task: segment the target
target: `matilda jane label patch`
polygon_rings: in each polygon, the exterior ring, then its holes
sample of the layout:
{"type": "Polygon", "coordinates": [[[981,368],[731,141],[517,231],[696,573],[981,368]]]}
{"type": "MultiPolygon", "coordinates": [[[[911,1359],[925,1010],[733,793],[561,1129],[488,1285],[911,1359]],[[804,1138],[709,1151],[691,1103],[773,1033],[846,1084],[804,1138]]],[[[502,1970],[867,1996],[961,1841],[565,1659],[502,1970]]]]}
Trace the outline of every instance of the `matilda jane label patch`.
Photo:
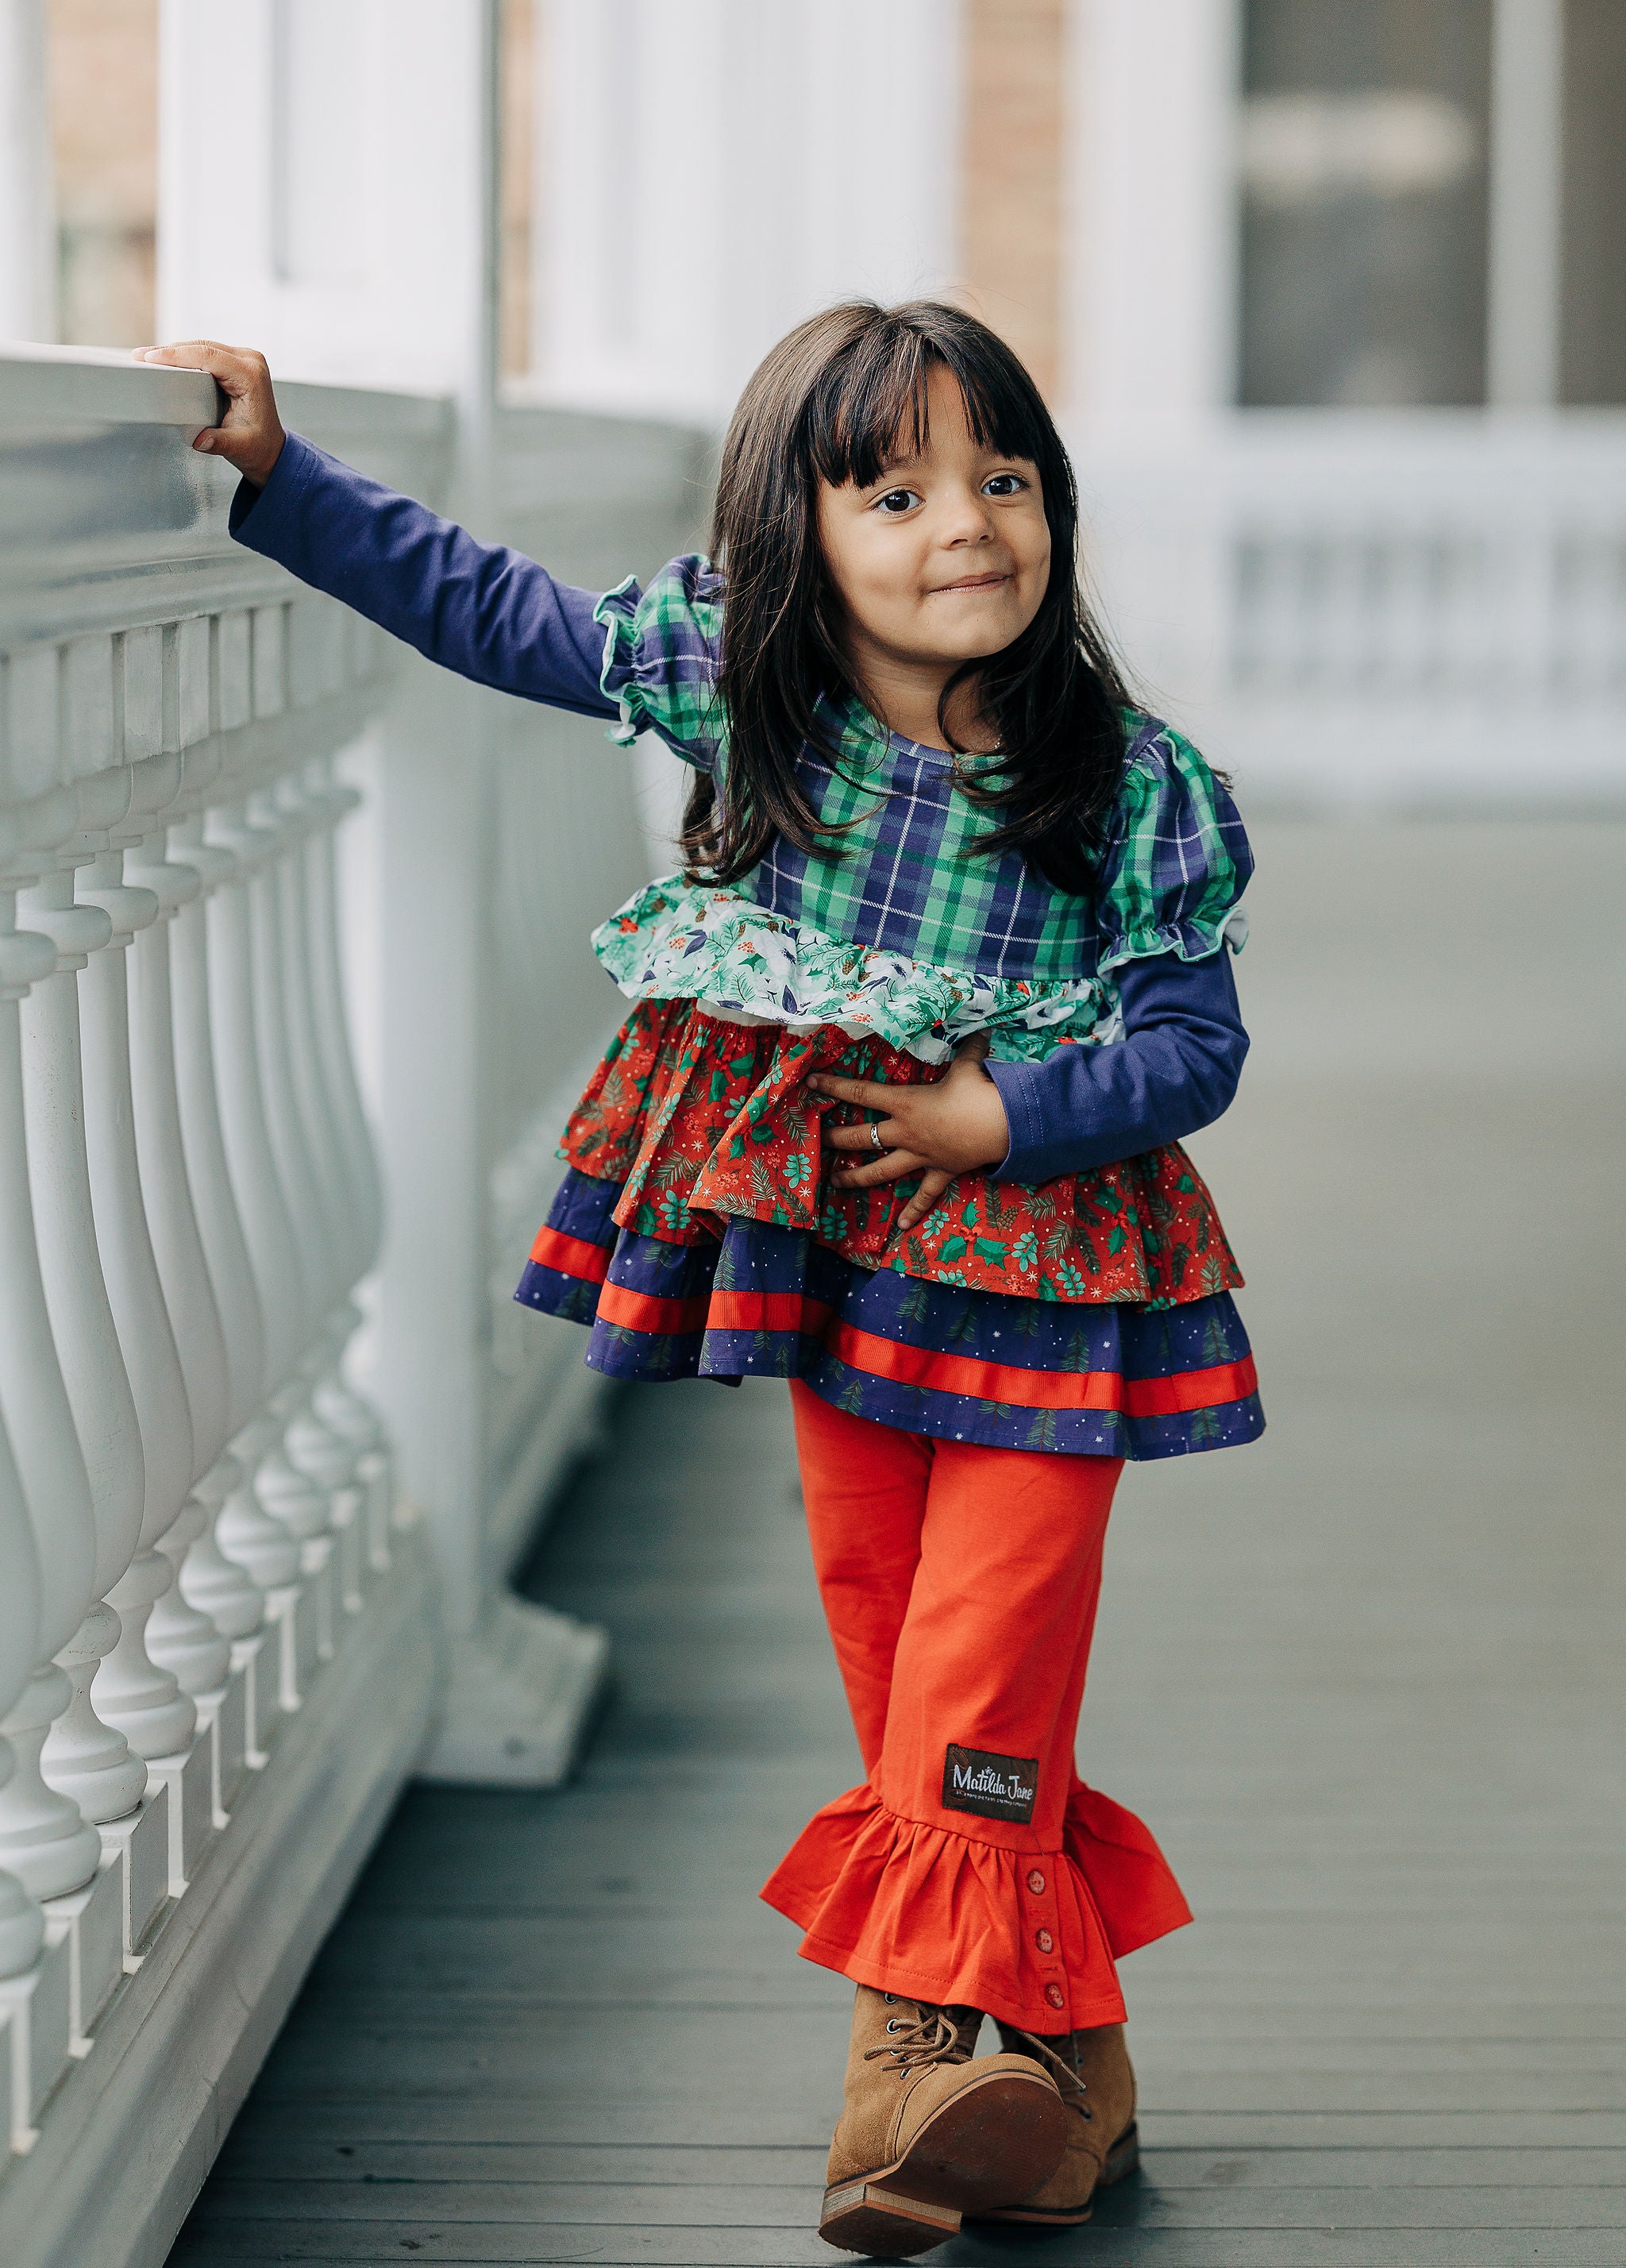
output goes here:
{"type": "Polygon", "coordinates": [[[942,1799],[943,1808],[1020,1823],[1031,1823],[1036,1793],[1037,1760],[1016,1758],[950,1744],[945,1752],[942,1799]]]}

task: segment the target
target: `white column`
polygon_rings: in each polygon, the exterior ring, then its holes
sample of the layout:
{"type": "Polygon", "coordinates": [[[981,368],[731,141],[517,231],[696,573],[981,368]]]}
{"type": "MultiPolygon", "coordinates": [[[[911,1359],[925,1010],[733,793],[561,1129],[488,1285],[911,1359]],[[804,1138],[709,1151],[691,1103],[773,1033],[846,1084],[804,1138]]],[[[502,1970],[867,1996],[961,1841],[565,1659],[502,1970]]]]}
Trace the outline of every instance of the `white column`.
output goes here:
{"type": "Polygon", "coordinates": [[[55,340],[56,253],[47,70],[46,0],[0,0],[0,338],[46,342],[55,340]]]}
{"type": "Polygon", "coordinates": [[[956,0],[626,0],[613,9],[589,0],[539,0],[533,364],[551,394],[600,410],[607,405],[721,424],[751,370],[777,338],[824,304],[862,294],[887,301],[940,292],[955,280],[960,9],[956,0]],[[689,230],[683,259],[670,259],[643,223],[687,174],[697,148],[708,151],[716,178],[750,182],[750,194],[711,201],[703,227],[689,230]],[[854,58],[875,99],[855,93],[854,58]]]}
{"type": "MultiPolygon", "coordinates": [[[[401,0],[386,11],[361,0],[296,0],[281,18],[296,48],[356,56],[335,168],[352,168],[338,224],[305,172],[278,165],[276,151],[318,130],[327,92],[296,71],[280,90],[264,67],[273,0],[248,0],[228,17],[202,0],[163,0],[162,328],[171,334],[252,337],[281,375],[430,385],[455,395],[460,424],[450,508],[475,526],[489,524],[494,498],[495,0],[401,0]],[[217,191],[228,174],[238,184],[228,211],[217,191]]],[[[404,1117],[386,1152],[397,1226],[379,1290],[379,1386],[411,1495],[428,1513],[450,1623],[476,1666],[490,1654],[493,1682],[478,1702],[477,1777],[489,1755],[514,1777],[557,1775],[563,1738],[542,1764],[532,1734],[539,1683],[584,1697],[596,1671],[559,1620],[535,1613],[526,1648],[487,1630],[499,1601],[483,1529],[491,1479],[486,1241],[490,985],[480,915],[489,902],[496,770],[492,702],[463,685],[428,688],[421,674],[390,728],[384,821],[390,840],[382,1116],[404,1117]],[[424,1110],[421,1064],[435,1062],[435,1108],[424,1110]]],[[[258,870],[275,800],[259,794],[265,766],[286,756],[286,710],[303,697],[281,644],[291,607],[255,606],[250,624],[221,617],[217,659],[228,765],[207,839],[239,854],[248,881],[209,901],[212,1012],[224,1140],[262,1307],[272,1411],[287,1419],[291,1462],[274,1456],[272,1419],[254,1420],[235,1441],[267,1504],[315,1556],[340,1455],[368,1489],[372,1555],[386,1557],[392,1481],[374,1419],[335,1374],[321,1381],[305,1416],[306,1366],[328,1324],[350,1325],[350,1222],[323,1205],[329,1132],[287,1056],[287,1002],[275,989],[282,916],[258,870]]],[[[224,1550],[268,1581],[242,1533],[247,1488],[232,1495],[217,1529],[224,1550]]],[[[325,1027],[331,968],[324,949],[310,1016],[295,1002],[298,1026],[325,1027]]],[[[341,1089],[326,1087],[342,1150],[353,1141],[341,1089]]]]}
{"type": "Polygon", "coordinates": [[[1240,0],[1071,0],[1069,33],[1067,334],[1070,348],[1065,397],[1092,438],[1110,441],[1196,430],[1234,399],[1237,266],[1234,134],[1240,71],[1240,0]]]}
{"type": "Polygon", "coordinates": [[[63,858],[19,902],[30,925],[50,937],[58,953],[56,973],[40,983],[21,1006],[26,1128],[38,1244],[53,1333],[89,1481],[98,1535],[93,1590],[97,1602],[58,1660],[74,1684],[73,1700],[47,1740],[41,1764],[48,1783],[72,1799],[89,1820],[108,1822],[133,1810],[145,1792],[148,1772],[119,1729],[98,1718],[90,1692],[99,1665],[118,1642],[121,1627],[115,1609],[105,1603],[135,1556],[143,1519],[144,1472],[138,1421],[104,1280],[95,1229],[86,1145],[77,972],[111,941],[111,921],[104,909],[74,903],[74,865],[89,862],[85,853],[74,862],[63,858]]]}
{"type": "Polygon", "coordinates": [[[101,906],[112,922],[112,945],[96,956],[86,973],[84,1008],[86,1129],[96,1223],[111,1305],[139,1418],[145,1473],[143,1511],[136,1557],[111,1597],[124,1625],[121,1640],[98,1675],[92,1695],[100,1713],[124,1733],[136,1754],[153,1760],[185,1749],[195,1730],[196,1710],[171,1672],[154,1662],[145,1650],[144,1629],[153,1604],[173,1579],[169,1563],[156,1548],[178,1516],[193,1479],[193,1434],[187,1387],[155,1259],[142,1188],[135,1137],[126,949],[158,916],[157,895],[123,881],[123,851],[116,847],[98,853],[80,894],[87,903],[101,906]]]}
{"type": "Polygon", "coordinates": [[[1558,400],[1562,306],[1562,216],[1563,0],[1494,0],[1490,130],[1487,394],[1492,407],[1553,407],[1558,400]]]}
{"type": "Polygon", "coordinates": [[[54,973],[57,954],[48,938],[15,930],[15,881],[0,877],[0,1423],[9,1435],[35,1545],[40,1587],[37,1667],[0,1722],[0,1733],[11,1744],[17,1769],[0,1793],[0,1861],[36,1898],[67,1894],[90,1880],[100,1859],[100,1838],[70,1800],[48,1788],[38,1769],[46,1734],[70,1699],[70,1681],[51,1658],[74,1637],[92,1600],[97,1539],[89,1484],[56,1356],[39,1264],[26,1153],[18,1003],[31,983],[54,973]]]}
{"type": "Polygon", "coordinates": [[[442,389],[460,376],[468,319],[487,285],[476,258],[480,140],[479,80],[489,0],[247,0],[226,11],[210,0],[161,0],[159,327],[164,335],[253,339],[283,376],[442,389]],[[269,68],[276,13],[305,68],[279,74],[269,68]],[[289,167],[278,153],[305,145],[318,161],[289,167]],[[234,195],[222,201],[217,184],[230,177],[234,195]]]}

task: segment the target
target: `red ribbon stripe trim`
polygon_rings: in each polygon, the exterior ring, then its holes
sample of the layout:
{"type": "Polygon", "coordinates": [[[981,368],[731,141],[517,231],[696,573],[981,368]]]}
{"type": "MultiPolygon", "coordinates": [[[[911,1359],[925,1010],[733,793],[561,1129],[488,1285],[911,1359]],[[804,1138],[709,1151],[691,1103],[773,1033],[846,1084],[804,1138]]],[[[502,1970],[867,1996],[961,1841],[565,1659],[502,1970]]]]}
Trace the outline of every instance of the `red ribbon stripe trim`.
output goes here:
{"type": "Polygon", "coordinates": [[[1240,1399],[1256,1389],[1254,1358],[1162,1378],[1127,1379],[1118,1373],[1056,1373],[1018,1367],[919,1348],[837,1323],[826,1337],[828,1349],[853,1368],[899,1382],[1011,1405],[1044,1409],[1120,1410],[1134,1418],[1175,1414],[1240,1399]]]}
{"type": "Polygon", "coordinates": [[[611,1256],[611,1249],[563,1233],[544,1224],[537,1234],[529,1256],[532,1263],[580,1280],[601,1285],[606,1279],[611,1256]]]}
{"type": "Polygon", "coordinates": [[[610,1250],[543,1227],[532,1251],[534,1263],[601,1285],[598,1314],[607,1323],[654,1336],[685,1336],[705,1330],[756,1330],[819,1336],[829,1352],[857,1371],[893,1381],[983,1401],[1037,1409],[1120,1411],[1135,1418],[1178,1415],[1242,1399],[1257,1389],[1254,1358],[1163,1377],[1129,1379],[1115,1372],[1055,1373],[997,1363],[915,1346],[834,1321],[828,1305],[799,1293],[720,1290],[687,1299],[658,1297],[606,1280],[610,1250]]]}

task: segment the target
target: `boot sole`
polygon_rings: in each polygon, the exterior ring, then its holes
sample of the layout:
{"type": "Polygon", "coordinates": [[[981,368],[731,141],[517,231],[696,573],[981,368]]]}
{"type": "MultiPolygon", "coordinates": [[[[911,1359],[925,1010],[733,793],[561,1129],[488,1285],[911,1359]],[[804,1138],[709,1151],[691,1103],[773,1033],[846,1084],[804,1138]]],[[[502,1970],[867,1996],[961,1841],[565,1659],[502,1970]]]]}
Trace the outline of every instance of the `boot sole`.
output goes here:
{"type": "MultiPolygon", "coordinates": [[[[1039,2209],[1018,2205],[990,2210],[975,2216],[980,2221],[1060,2227],[1081,2226],[1092,2218],[1093,2202],[1087,2201],[1082,2207],[1074,2209],[1039,2209]]],[[[1133,2123],[1108,2152],[1094,2189],[1098,2190],[1111,2186],[1139,2169],[1138,2131],[1133,2123]]]]}
{"type": "Polygon", "coordinates": [[[1006,2071],[965,2088],[939,2108],[895,2163],[828,2188],[818,2231],[822,2239],[841,2249],[882,2257],[900,2257],[922,2251],[957,2234],[965,2212],[983,2214],[998,2199],[1031,2193],[1050,2177],[1065,2150],[1068,2112],[1048,2080],[1006,2071]]]}

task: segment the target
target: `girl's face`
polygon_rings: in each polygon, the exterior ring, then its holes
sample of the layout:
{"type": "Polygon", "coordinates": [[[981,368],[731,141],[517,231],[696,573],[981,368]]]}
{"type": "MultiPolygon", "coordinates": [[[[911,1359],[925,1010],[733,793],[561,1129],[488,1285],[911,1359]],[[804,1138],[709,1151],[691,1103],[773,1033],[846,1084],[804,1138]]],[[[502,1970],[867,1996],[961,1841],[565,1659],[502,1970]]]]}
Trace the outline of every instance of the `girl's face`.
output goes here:
{"type": "Polygon", "coordinates": [[[850,658],[861,681],[877,682],[900,673],[936,672],[940,681],[965,661],[990,657],[1010,645],[1034,621],[1048,585],[1052,545],[1036,468],[1029,460],[1001,454],[977,443],[968,431],[960,389],[949,370],[938,364],[930,374],[927,390],[929,438],[921,454],[901,457],[870,487],[820,483],[818,524],[823,555],[846,613],[850,658]]]}

